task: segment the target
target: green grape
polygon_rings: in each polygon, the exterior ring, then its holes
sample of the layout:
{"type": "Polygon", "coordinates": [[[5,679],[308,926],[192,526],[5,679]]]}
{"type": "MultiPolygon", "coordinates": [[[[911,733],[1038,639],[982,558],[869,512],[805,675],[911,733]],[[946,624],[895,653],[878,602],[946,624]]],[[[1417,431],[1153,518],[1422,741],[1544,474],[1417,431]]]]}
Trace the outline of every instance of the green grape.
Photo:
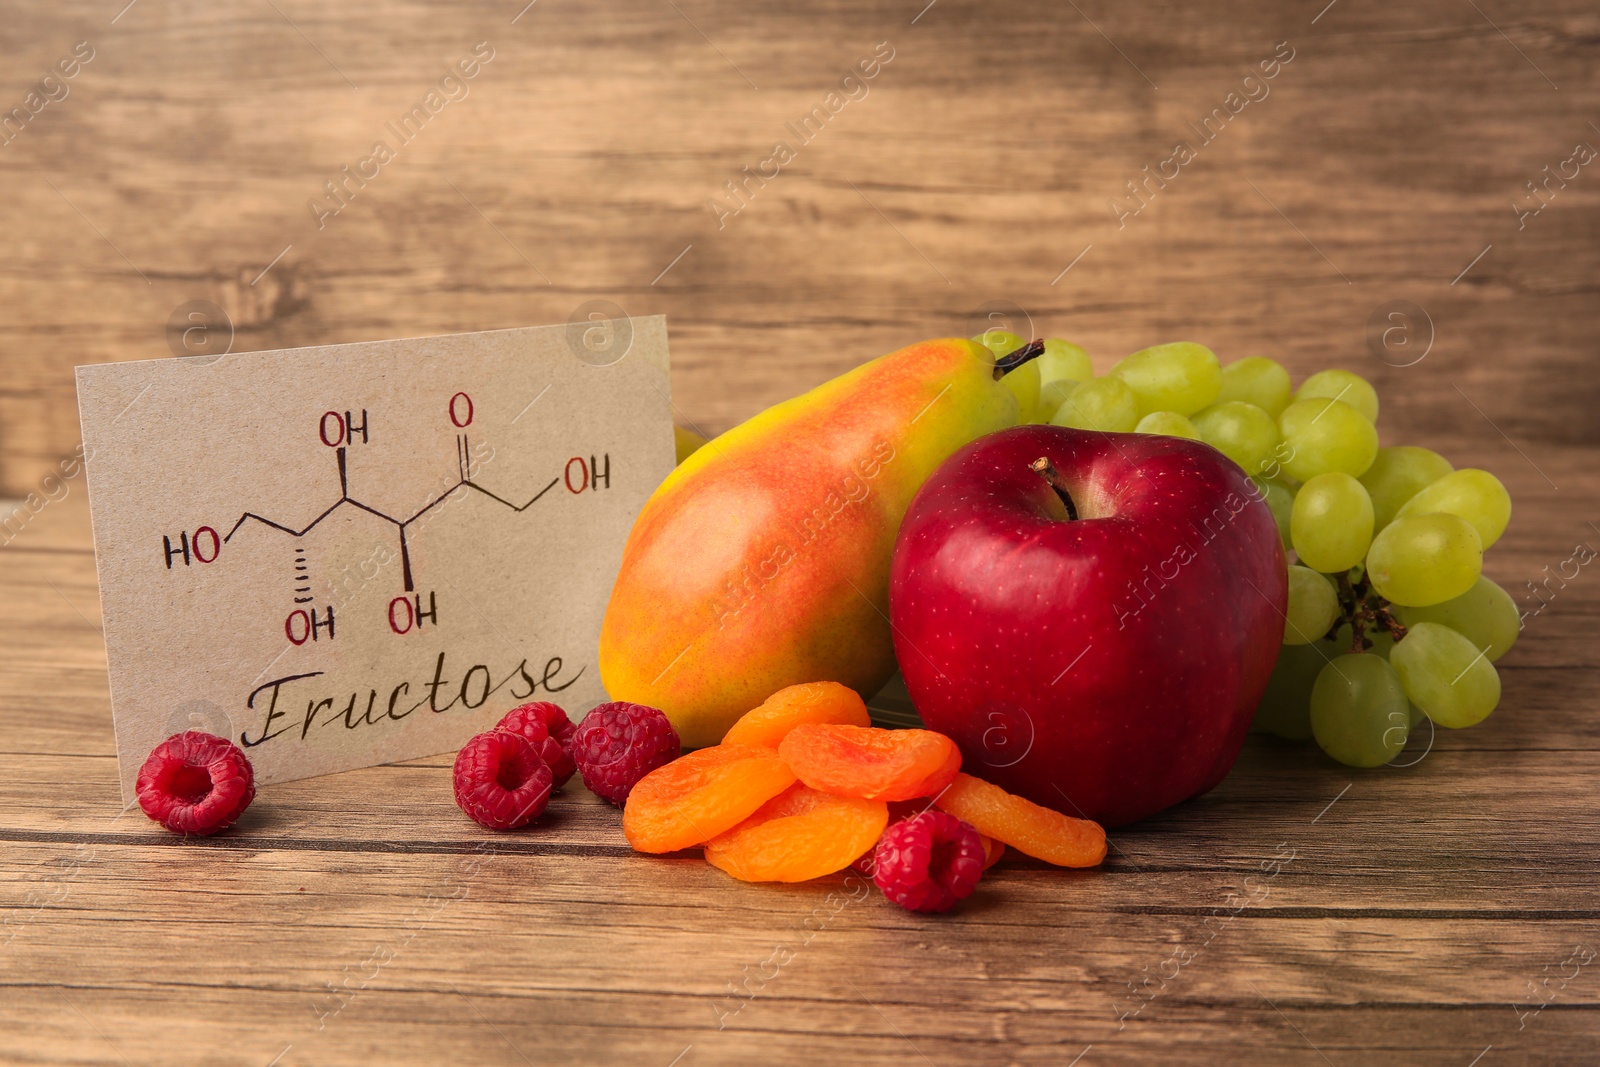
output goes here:
{"type": "Polygon", "coordinates": [[[1408,727],[1414,728],[1427,716],[1413,703],[1408,703],[1409,720],[1408,727]]]}
{"type": "Polygon", "coordinates": [[[1289,373],[1277,361],[1264,357],[1246,357],[1221,367],[1221,386],[1217,402],[1239,401],[1252,404],[1262,409],[1275,419],[1290,402],[1291,386],[1289,373]]]}
{"type": "Polygon", "coordinates": [[[1355,373],[1339,369],[1329,369],[1313,374],[1303,382],[1293,397],[1298,401],[1327,397],[1341,400],[1357,410],[1370,422],[1375,423],[1379,413],[1379,401],[1374,388],[1363,378],[1355,373]]]}
{"type": "Polygon", "coordinates": [[[1358,477],[1370,467],[1378,451],[1378,436],[1372,424],[1354,408],[1342,401],[1325,398],[1316,398],[1291,403],[1279,416],[1279,428],[1286,446],[1283,465],[1291,477],[1303,482],[1318,474],[1335,471],[1358,477]]]}
{"type": "Polygon", "coordinates": [[[972,340],[982,344],[990,350],[997,359],[1025,346],[1029,342],[1012,332],[997,328],[993,328],[971,338],[972,340]]]}
{"type": "Polygon", "coordinates": [[[1040,372],[1035,359],[1004,374],[1001,381],[1013,394],[1017,399],[1020,411],[1019,423],[1037,422],[1041,388],[1040,372]]]}
{"type": "Polygon", "coordinates": [[[1287,645],[1305,645],[1325,636],[1340,613],[1337,593],[1333,585],[1326,577],[1304,566],[1289,566],[1288,571],[1288,602],[1283,643],[1287,645]]]}
{"type": "Polygon", "coordinates": [[[1482,571],[1482,547],[1476,529],[1462,518],[1444,512],[1398,518],[1374,537],[1367,555],[1366,572],[1378,594],[1398,605],[1426,608],[1465,594],[1476,582],[1482,571]]]}
{"type": "Polygon", "coordinates": [[[1486,577],[1480,576],[1472,588],[1460,596],[1426,607],[1396,607],[1396,612],[1402,623],[1409,627],[1425,621],[1442,624],[1462,634],[1477,648],[1488,648],[1487,658],[1492,662],[1502,657],[1516,641],[1521,627],[1520,613],[1513,598],[1501,587],[1486,577]]]}
{"type": "Polygon", "coordinates": [[[1291,517],[1295,491],[1277,481],[1252,475],[1252,481],[1259,490],[1258,497],[1266,503],[1278,527],[1285,551],[1292,548],[1291,533],[1291,517]]]}
{"type": "Polygon", "coordinates": [[[1397,643],[1391,655],[1391,661],[1408,697],[1436,724],[1451,728],[1462,728],[1476,724],[1489,715],[1499,702],[1501,689],[1498,673],[1482,650],[1466,637],[1441,623],[1423,621],[1410,628],[1405,637],[1397,643]]]}
{"type": "Polygon", "coordinates": [[[1349,766],[1376,767],[1391,761],[1404,747],[1409,735],[1409,713],[1406,694],[1394,668],[1381,657],[1368,653],[1341,655],[1323,667],[1314,684],[1310,699],[1310,720],[1317,742],[1329,756],[1349,766]]]}
{"type": "Polygon", "coordinates": [[[1493,545],[1503,533],[1509,521],[1511,510],[1510,497],[1504,486],[1494,475],[1479,469],[1465,468],[1445,475],[1418,492],[1403,504],[1397,512],[1397,517],[1443,512],[1456,515],[1471,523],[1478,532],[1485,550],[1493,545]]]}
{"type": "Polygon", "coordinates": [[[1335,654],[1328,643],[1321,642],[1311,645],[1281,645],[1278,658],[1254,717],[1252,729],[1290,740],[1303,741],[1312,737],[1309,709],[1310,694],[1318,673],[1335,654]]]}
{"type": "Polygon", "coordinates": [[[1119,379],[1106,377],[1094,379],[1078,384],[1066,398],[1050,420],[1055,425],[1112,432],[1132,432],[1139,419],[1139,402],[1132,389],[1119,379]]]}
{"type": "Polygon", "coordinates": [[[1185,438],[1192,440],[1201,440],[1200,435],[1193,423],[1187,417],[1168,411],[1157,411],[1144,416],[1135,427],[1136,432],[1185,438]]]}
{"type": "Polygon", "coordinates": [[[1243,401],[1224,401],[1209,406],[1194,416],[1193,423],[1202,440],[1221,451],[1248,473],[1258,473],[1273,454],[1280,441],[1280,434],[1272,417],[1260,407],[1243,401]]]}
{"type": "Polygon", "coordinates": [[[1419,491],[1451,472],[1453,468],[1445,458],[1429,449],[1413,446],[1379,448],[1376,458],[1360,479],[1368,491],[1373,503],[1376,529],[1381,529],[1391,522],[1402,505],[1419,491]]]}
{"type": "Polygon", "coordinates": [[[1124,381],[1138,397],[1141,413],[1169,410],[1189,417],[1214,402],[1220,389],[1221,373],[1217,357],[1208,347],[1189,342],[1177,342],[1148,347],[1123,358],[1109,371],[1109,376],[1124,381]]]}
{"type": "Polygon", "coordinates": [[[1047,423],[1051,421],[1051,417],[1058,411],[1068,395],[1081,383],[1070,379],[1050,379],[1043,381],[1041,386],[1037,421],[1047,423]]]}
{"type": "Polygon", "coordinates": [[[1358,480],[1345,473],[1329,472],[1310,478],[1296,494],[1291,514],[1291,540],[1301,563],[1323,573],[1341,573],[1359,564],[1366,555],[1373,538],[1373,507],[1365,489],[1358,480]]]}
{"type": "Polygon", "coordinates": [[[1092,363],[1087,353],[1081,346],[1057,338],[1048,338],[1044,342],[1046,350],[1034,361],[1039,367],[1041,377],[1044,382],[1060,380],[1083,381],[1094,376],[1092,363]]]}

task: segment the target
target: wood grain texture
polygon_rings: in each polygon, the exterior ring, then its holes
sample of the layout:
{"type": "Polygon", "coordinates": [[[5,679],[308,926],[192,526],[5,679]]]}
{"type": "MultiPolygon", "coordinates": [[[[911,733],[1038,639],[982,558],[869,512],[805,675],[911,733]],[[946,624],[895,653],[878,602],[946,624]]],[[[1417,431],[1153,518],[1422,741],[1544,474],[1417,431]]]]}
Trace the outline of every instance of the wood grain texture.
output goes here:
{"type": "MultiPolygon", "coordinates": [[[[0,556],[5,660],[0,665],[0,866],[4,872],[0,1062],[262,1063],[475,1062],[815,1063],[829,1056],[865,1063],[1172,1063],[1470,1063],[1582,1063],[1600,1036],[1600,962],[1579,964],[1600,947],[1600,826],[1593,817],[1600,758],[1600,672],[1593,639],[1600,594],[1587,571],[1555,593],[1502,662],[1503,707],[1476,729],[1441,733],[1415,767],[1361,773],[1332,764],[1314,749],[1252,736],[1236,769],[1213,793],[1113,835],[1111,859],[1098,871],[1060,871],[1012,854],[955,916],[914,918],[843,878],[795,887],[741,886],[696,859],[632,855],[612,809],[580,788],[561,798],[533,832],[494,836],[465,821],[450,800],[448,756],[285,784],[265,791],[234,832],[206,841],[179,841],[119,806],[86,509],[80,492],[48,507],[0,556]]],[[[1489,561],[1491,574],[1512,590],[1599,535],[1573,528],[1600,486],[1591,448],[1543,445],[1537,460],[1559,492],[1499,442],[1462,438],[1438,442],[1459,462],[1493,465],[1514,488],[1518,514],[1489,561]]]]}
{"type": "Polygon", "coordinates": [[[5,1063],[790,1063],[1471,1064],[1592,1062],[1600,1036],[1600,962],[1568,963],[1599,950],[1600,590],[1593,573],[1531,593],[1580,543],[1599,546],[1595,353],[1600,173],[1586,166],[1520,226],[1514,204],[1594,130],[1600,20],[1583,4],[1276,5],[937,4],[487,3],[139,3],[17,7],[0,20],[0,116],[81,39],[96,55],[0,154],[0,490],[59,497],[10,527],[0,560],[0,1057],[5,1063]],[[972,331],[984,307],[1021,309],[1039,332],[1079,338],[1103,368],[1124,351],[1176,336],[1283,359],[1297,373],[1344,364],[1379,385],[1385,443],[1420,441],[1503,477],[1518,511],[1486,567],[1534,615],[1501,667],[1505,703],[1479,728],[1441,734],[1415,767],[1353,773],[1304,748],[1252,736],[1235,771],[1214,793],[1116,834],[1104,869],[1066,873],[1010,856],[958,914],[931,922],[847,886],[743,887],[696,860],[644,858],[627,850],[613,810],[578,788],[534,832],[489,836],[457,812],[445,756],[272,787],[223,838],[184,843],[119,810],[96,587],[81,478],[44,485],[46,470],[77,443],[73,364],[168,355],[172,310],[202,298],[226,308],[241,350],[564,321],[591,298],[671,318],[679,419],[714,432],[877,353],[927,335],[972,331]],[[307,205],[482,40],[495,58],[320,229],[307,205]],[[808,143],[785,132],[885,40],[895,58],[808,143]],[[1189,131],[1284,40],[1295,56],[1208,144],[1189,131]],[[780,141],[796,156],[721,223],[707,204],[780,141]],[[1191,140],[1196,158],[1139,204],[1124,185],[1191,140]],[[1369,323],[1406,301],[1427,314],[1371,346],[1369,323]]]}
{"type": "Polygon", "coordinates": [[[76,41],[89,40],[96,57],[0,153],[6,196],[0,207],[0,489],[25,494],[77,442],[72,364],[169,355],[168,316],[192,299],[227,309],[237,351],[564,321],[589,298],[672,319],[680,417],[714,432],[868,357],[924,336],[967,331],[988,304],[1024,308],[1038,330],[1080,338],[1102,364],[1154,340],[1195,336],[1225,356],[1269,352],[1302,373],[1335,361],[1375,376],[1398,431],[1428,433],[1487,418],[1518,439],[1595,442],[1595,279],[1600,262],[1600,182],[1589,168],[1549,192],[1545,209],[1520,221],[1512,205],[1583,142],[1597,144],[1594,12],[1569,0],[1499,10],[1439,0],[1398,10],[1343,0],[1322,14],[1265,2],[1131,7],[941,1],[912,21],[921,4],[827,2],[753,7],[629,0],[605,8],[543,0],[512,21],[522,5],[377,3],[234,6],[143,0],[115,21],[96,4],[52,5],[8,17],[0,107],[11,107],[76,41]],[[481,40],[495,51],[468,88],[404,145],[387,130],[481,40]],[[1368,348],[1368,319],[1402,299],[1426,311],[1434,341],[1426,360],[1405,368],[1416,346],[1380,359],[1368,348]],[[884,41],[894,58],[807,143],[788,131],[884,41]],[[1294,56],[1207,144],[1192,132],[1282,41],[1294,56]],[[320,227],[307,204],[385,139],[397,156],[320,227]],[[796,155],[731,218],[706,206],[781,141],[796,155]],[[1177,141],[1191,141],[1196,155],[1133,216],[1125,184],[1169,158],[1177,141]]]}

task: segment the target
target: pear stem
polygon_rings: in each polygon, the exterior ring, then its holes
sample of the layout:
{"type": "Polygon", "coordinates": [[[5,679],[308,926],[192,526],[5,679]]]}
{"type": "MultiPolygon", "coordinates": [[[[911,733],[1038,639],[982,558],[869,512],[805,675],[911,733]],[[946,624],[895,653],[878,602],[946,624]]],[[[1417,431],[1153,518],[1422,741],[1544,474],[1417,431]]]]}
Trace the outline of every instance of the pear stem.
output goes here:
{"type": "Polygon", "coordinates": [[[1056,493],[1065,507],[1069,520],[1075,520],[1079,518],[1074,502],[1071,497],[1066,483],[1047,457],[1041,457],[1029,465],[1030,469],[1041,475],[1056,493]]]}
{"type": "Polygon", "coordinates": [[[1043,354],[1045,348],[1043,339],[1036,339],[1016,350],[996,360],[994,371],[994,378],[997,382],[1007,373],[1043,354]]]}

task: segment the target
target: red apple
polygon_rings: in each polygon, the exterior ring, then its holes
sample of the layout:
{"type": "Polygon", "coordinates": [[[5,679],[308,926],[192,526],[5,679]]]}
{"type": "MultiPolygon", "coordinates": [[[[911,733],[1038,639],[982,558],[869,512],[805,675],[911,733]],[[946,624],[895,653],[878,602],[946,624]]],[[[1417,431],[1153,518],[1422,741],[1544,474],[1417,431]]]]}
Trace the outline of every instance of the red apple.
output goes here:
{"type": "Polygon", "coordinates": [[[1138,820],[1215,787],[1233,765],[1278,654],[1285,623],[1287,587],[1284,553],[1273,516],[1244,472],[1213,447],[1185,439],[1028,425],[985,436],[953,455],[919,490],[901,527],[892,562],[890,611],[897,658],[911,697],[925,724],[959,743],[967,771],[1041,804],[1114,827],[1138,820]]]}

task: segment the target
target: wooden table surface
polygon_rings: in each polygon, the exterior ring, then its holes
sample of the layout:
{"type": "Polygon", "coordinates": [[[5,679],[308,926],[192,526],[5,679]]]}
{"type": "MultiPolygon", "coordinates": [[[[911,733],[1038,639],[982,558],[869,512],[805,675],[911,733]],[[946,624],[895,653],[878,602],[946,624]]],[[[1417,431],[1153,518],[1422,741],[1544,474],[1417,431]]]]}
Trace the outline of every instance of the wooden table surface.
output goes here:
{"type": "Polygon", "coordinates": [[[1576,146],[1600,145],[1600,15],[1576,0],[1185,4],[894,2],[737,5],[695,0],[215,4],[114,0],[7,7],[0,28],[0,492],[30,499],[0,541],[0,1061],[35,1063],[379,1063],[1160,1063],[1593,1063],[1600,1059],[1599,589],[1583,560],[1598,546],[1600,178],[1576,146]],[[1252,736],[1233,774],[1212,794],[1117,833],[1103,869],[1068,873],[1009,857],[956,915],[917,918],[847,883],[744,887],[698,861],[631,855],[611,809],[581,790],[532,832],[491,836],[453,807],[447,756],[271,787],[228,835],[182,842],[120,807],[83,481],[46,475],[77,444],[72,365],[183,352],[173,314],[207,300],[235,351],[562,321],[594,299],[670,318],[679,419],[715,431],[871,356],[923,336],[971,332],[993,311],[1024,331],[1080,339],[1103,367],[1131,348],[1180,337],[1283,359],[1298,374],[1342,364],[1379,385],[1385,443],[1425,443],[1503,477],[1518,510],[1486,567],[1530,613],[1519,645],[1500,663],[1505,701],[1484,725],[1413,743],[1407,767],[1353,772],[1307,748],[1252,736]],[[472,81],[342,205],[324,192],[481,41],[494,52],[472,81]],[[75,75],[27,94],[83,41],[75,75]],[[776,178],[746,179],[767,162],[781,140],[793,151],[776,178]],[[876,55],[893,57],[831,99],[847,72],[876,55]],[[807,139],[789,128],[820,106],[827,121],[807,139]]]}

